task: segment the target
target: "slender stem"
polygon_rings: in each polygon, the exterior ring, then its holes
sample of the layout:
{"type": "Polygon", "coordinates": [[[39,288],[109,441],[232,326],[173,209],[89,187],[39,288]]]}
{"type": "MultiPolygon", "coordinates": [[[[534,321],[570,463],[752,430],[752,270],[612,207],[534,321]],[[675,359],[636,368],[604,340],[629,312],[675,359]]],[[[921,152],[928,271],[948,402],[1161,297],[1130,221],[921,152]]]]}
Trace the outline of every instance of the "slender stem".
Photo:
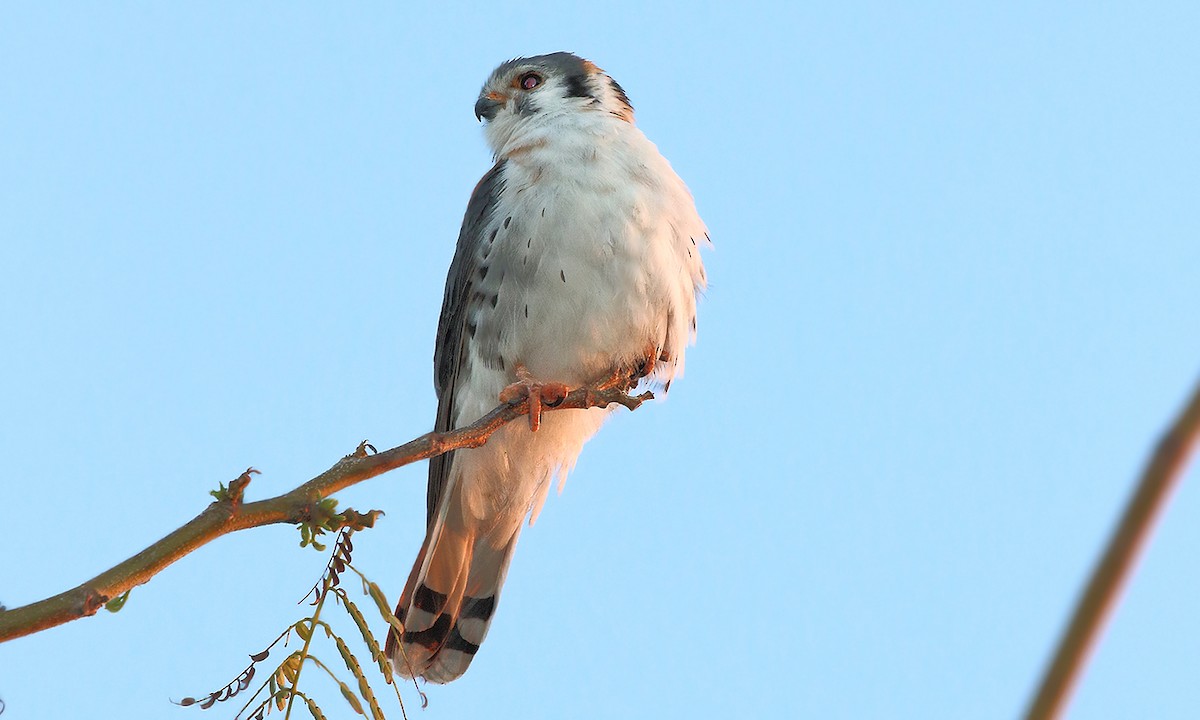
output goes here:
{"type": "MultiPolygon", "coordinates": [[[[181,558],[221,536],[244,529],[279,523],[300,523],[309,520],[318,501],[352,485],[400,467],[458,449],[478,447],[505,424],[528,413],[528,400],[515,404],[502,404],[470,426],[445,432],[431,432],[402,445],[373,455],[352,454],[339,460],[330,469],[287,493],[261,501],[242,503],[241,494],[249,480],[249,470],[231,484],[229,496],[208,506],[195,518],[141,552],[75,588],[22,607],[0,611],[0,643],[34,633],[80,618],[93,615],[108,601],[145,582],[181,558]]],[[[650,393],[633,396],[605,384],[573,390],[558,406],[542,408],[545,412],[606,406],[615,403],[632,410],[651,397],[650,393]]],[[[346,510],[343,516],[360,519],[366,516],[346,510]]]]}
{"type": "Polygon", "coordinates": [[[1150,535],[1156,518],[1182,476],[1190,455],[1200,439],[1200,385],[1197,386],[1190,400],[1169,430],[1163,437],[1145,469],[1120,521],[1090,579],[1027,712],[1026,720],[1047,720],[1061,717],[1090,652],[1095,645],[1105,620],[1111,612],[1143,546],[1150,535]]]}
{"type": "Polygon", "coordinates": [[[324,582],[320,598],[310,622],[308,635],[300,652],[300,662],[298,663],[296,675],[291,684],[293,692],[289,694],[284,720],[289,720],[296,694],[294,690],[297,686],[304,666],[304,661],[309,658],[324,668],[320,661],[309,656],[309,650],[312,638],[315,634],[323,606],[328,593],[330,580],[326,578],[324,582]]]}

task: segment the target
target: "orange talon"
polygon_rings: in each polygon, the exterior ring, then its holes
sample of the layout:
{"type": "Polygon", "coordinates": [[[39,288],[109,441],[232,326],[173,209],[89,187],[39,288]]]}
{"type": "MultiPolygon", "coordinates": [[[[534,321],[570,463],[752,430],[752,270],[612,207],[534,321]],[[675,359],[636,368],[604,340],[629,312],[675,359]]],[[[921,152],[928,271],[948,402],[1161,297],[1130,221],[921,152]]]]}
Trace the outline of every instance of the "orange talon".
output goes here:
{"type": "Polygon", "coordinates": [[[518,382],[505,387],[499,395],[499,400],[504,403],[512,405],[518,404],[528,397],[528,386],[518,382]]]}
{"type": "Polygon", "coordinates": [[[553,382],[541,384],[540,389],[540,393],[543,404],[547,407],[555,407],[563,402],[566,398],[570,391],[566,384],[553,382]]]}
{"type": "Polygon", "coordinates": [[[654,371],[660,352],[659,348],[652,346],[648,346],[644,355],[644,359],[637,367],[635,373],[637,380],[650,376],[654,371]]]}
{"type": "Polygon", "coordinates": [[[544,408],[558,406],[565,398],[569,391],[566,385],[557,382],[541,383],[535,382],[524,366],[518,365],[516,369],[517,381],[505,387],[499,395],[499,401],[514,405],[527,400],[530,431],[535,432],[540,428],[542,415],[544,408]]]}
{"type": "Polygon", "coordinates": [[[529,425],[531,432],[536,432],[540,427],[542,411],[542,406],[540,394],[536,387],[531,387],[529,393],[529,410],[528,415],[529,421],[529,425]]]}

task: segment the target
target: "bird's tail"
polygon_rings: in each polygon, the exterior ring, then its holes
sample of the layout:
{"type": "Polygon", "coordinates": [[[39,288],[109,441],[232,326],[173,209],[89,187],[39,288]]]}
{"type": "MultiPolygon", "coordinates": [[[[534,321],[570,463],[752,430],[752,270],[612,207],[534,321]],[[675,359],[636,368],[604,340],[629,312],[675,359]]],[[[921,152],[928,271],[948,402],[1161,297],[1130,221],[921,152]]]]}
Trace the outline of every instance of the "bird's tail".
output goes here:
{"type": "MultiPolygon", "coordinates": [[[[407,677],[423,677],[432,683],[447,683],[461,676],[467,669],[488,631],[521,527],[520,517],[512,528],[475,528],[459,513],[450,511],[436,519],[430,528],[396,608],[396,616],[404,627],[403,635],[392,629],[389,633],[385,650],[399,673],[407,677]]],[[[463,508],[461,503],[450,501],[446,509],[463,508]]]]}

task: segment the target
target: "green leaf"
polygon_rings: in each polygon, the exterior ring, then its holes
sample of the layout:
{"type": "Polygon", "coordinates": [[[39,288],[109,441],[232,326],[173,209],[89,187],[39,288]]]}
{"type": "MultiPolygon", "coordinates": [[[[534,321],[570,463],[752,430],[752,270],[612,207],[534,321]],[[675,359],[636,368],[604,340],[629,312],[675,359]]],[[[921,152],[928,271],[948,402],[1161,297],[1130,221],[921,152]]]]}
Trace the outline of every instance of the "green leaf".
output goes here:
{"type": "Polygon", "coordinates": [[[344,682],[339,682],[340,689],[344,697],[358,715],[365,715],[361,703],[357,697],[344,682]]]}
{"type": "Polygon", "coordinates": [[[379,611],[382,617],[386,619],[394,616],[391,605],[388,601],[383,591],[374,582],[370,582],[368,586],[370,597],[374,600],[379,611]]]}
{"type": "Polygon", "coordinates": [[[119,596],[108,601],[104,606],[107,611],[114,613],[119,612],[124,606],[130,594],[131,590],[127,590],[126,592],[119,596]]]}
{"type": "Polygon", "coordinates": [[[305,696],[306,703],[311,715],[313,716],[314,720],[326,720],[325,716],[312,698],[305,696]]]}
{"type": "Polygon", "coordinates": [[[391,683],[391,668],[384,654],[361,612],[344,591],[339,590],[338,594],[342,601],[344,607],[358,628],[363,639],[371,653],[371,658],[377,662],[381,673],[389,684],[391,683]]]}
{"type": "Polygon", "coordinates": [[[306,642],[311,638],[312,630],[312,625],[305,620],[301,620],[296,623],[294,627],[298,635],[306,642]]]}
{"type": "MultiPolygon", "coordinates": [[[[301,662],[301,653],[298,651],[288,657],[280,667],[281,672],[286,680],[288,685],[294,684],[300,668],[301,662]]],[[[281,682],[280,685],[285,684],[281,682]]]]}
{"type": "Polygon", "coordinates": [[[371,709],[373,718],[382,718],[383,714],[368,683],[360,665],[348,646],[340,636],[335,636],[337,648],[346,666],[353,674],[359,684],[359,693],[367,702],[371,709]]]}

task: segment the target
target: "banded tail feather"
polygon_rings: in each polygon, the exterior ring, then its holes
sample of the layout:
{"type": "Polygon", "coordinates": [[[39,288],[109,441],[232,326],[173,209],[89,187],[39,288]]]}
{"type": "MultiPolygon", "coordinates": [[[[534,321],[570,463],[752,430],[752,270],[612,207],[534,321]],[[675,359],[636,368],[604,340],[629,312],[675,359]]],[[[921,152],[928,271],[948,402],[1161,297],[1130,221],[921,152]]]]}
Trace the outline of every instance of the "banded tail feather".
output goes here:
{"type": "Polygon", "coordinates": [[[396,608],[396,616],[404,627],[402,636],[393,628],[387,637],[386,651],[398,672],[405,677],[422,677],[431,683],[443,684],[454,680],[465,673],[486,636],[495,612],[500,590],[516,543],[519,527],[500,548],[491,548],[486,537],[475,539],[472,533],[454,529],[440,522],[431,529],[396,608]]]}

